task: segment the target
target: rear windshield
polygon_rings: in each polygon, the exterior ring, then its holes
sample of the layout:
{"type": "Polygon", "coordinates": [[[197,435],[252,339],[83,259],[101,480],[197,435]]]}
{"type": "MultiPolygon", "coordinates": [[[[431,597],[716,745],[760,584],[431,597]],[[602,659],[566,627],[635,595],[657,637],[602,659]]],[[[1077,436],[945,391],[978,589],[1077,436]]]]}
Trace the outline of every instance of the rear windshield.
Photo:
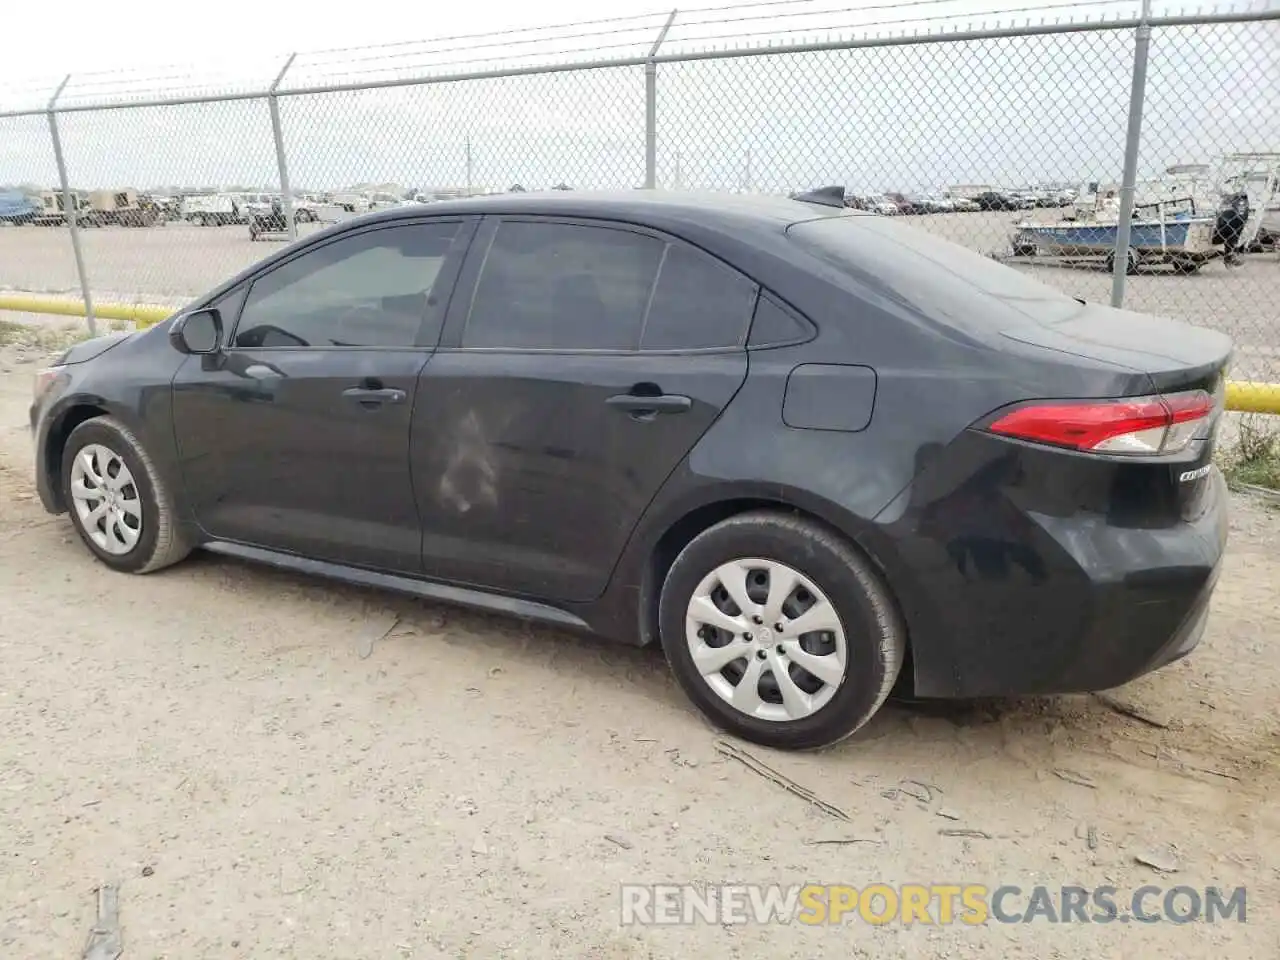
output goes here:
{"type": "Polygon", "coordinates": [[[793,224],[787,234],[811,253],[871,285],[886,290],[896,298],[938,316],[944,316],[960,328],[976,332],[990,332],[1008,324],[1010,317],[993,316],[989,298],[995,298],[1008,307],[1039,323],[1055,323],[1071,318],[1083,308],[1079,301],[995,260],[918,228],[875,215],[825,218],[793,224]]]}

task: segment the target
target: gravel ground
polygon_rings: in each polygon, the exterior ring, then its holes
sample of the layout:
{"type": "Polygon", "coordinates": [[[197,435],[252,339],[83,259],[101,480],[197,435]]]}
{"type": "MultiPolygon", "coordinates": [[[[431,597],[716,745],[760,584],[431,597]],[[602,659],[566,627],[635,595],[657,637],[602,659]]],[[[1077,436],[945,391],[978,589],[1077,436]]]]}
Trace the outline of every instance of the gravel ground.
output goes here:
{"type": "Polygon", "coordinates": [[[203,555],[149,578],[114,574],[88,556],[65,519],[46,516],[32,491],[25,408],[42,349],[10,345],[0,349],[0,483],[0,919],[0,953],[16,960],[79,957],[94,918],[94,888],[117,883],[125,958],[557,958],[1070,957],[1276,957],[1280,882],[1280,663],[1274,641],[1280,608],[1280,512],[1236,498],[1228,556],[1205,643],[1189,658],[1116,693],[1164,726],[1123,717],[1094,697],[1070,697],[923,707],[891,704],[859,735],[835,749],[804,755],[750,752],[849,815],[843,823],[716,751],[718,738],[685,703],[658,655],[382,593],[354,589],[203,555]],[[1195,886],[1248,887],[1248,923],[1059,926],[754,926],[620,927],[618,885],[624,882],[878,882],[1195,886]],[[1166,847],[1177,873],[1161,876],[1134,856],[1166,847]],[[933,786],[919,798],[893,792],[906,778],[933,786]],[[940,836],[941,828],[980,830],[982,837],[940,836]]]}
{"type": "MultiPolygon", "coordinates": [[[[95,297],[101,301],[136,302],[178,306],[278,248],[279,241],[249,241],[246,227],[199,228],[180,223],[149,229],[107,228],[85,230],[82,234],[86,263],[95,297]]],[[[1197,275],[1179,278],[1158,267],[1128,279],[1126,306],[1137,310],[1180,318],[1229,333],[1238,345],[1233,374],[1238,378],[1280,382],[1280,253],[1248,255],[1245,267],[1230,271],[1220,262],[1213,262],[1197,275]]],[[[60,228],[0,227],[0,290],[78,296],[79,288],[67,233],[60,228]]],[[[908,218],[915,225],[985,253],[1007,251],[1014,226],[1025,214],[1007,212],[930,215],[908,218]]],[[[1019,263],[1019,267],[1077,297],[1108,303],[1112,278],[1100,267],[1072,267],[1019,263]]],[[[1057,217],[1057,211],[1043,210],[1028,212],[1042,221],[1057,217]]],[[[322,228],[304,224],[302,235],[322,228]]]]}

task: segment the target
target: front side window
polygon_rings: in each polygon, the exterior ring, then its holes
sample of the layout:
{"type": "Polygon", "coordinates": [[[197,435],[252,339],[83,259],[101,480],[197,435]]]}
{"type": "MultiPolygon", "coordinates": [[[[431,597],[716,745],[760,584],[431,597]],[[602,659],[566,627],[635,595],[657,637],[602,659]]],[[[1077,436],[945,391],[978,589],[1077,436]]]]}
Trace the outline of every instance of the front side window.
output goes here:
{"type": "Polygon", "coordinates": [[[334,241],[288,262],[256,280],[243,307],[234,340],[235,347],[411,347],[416,344],[428,309],[428,300],[459,228],[458,222],[405,225],[369,231],[334,241]]]}

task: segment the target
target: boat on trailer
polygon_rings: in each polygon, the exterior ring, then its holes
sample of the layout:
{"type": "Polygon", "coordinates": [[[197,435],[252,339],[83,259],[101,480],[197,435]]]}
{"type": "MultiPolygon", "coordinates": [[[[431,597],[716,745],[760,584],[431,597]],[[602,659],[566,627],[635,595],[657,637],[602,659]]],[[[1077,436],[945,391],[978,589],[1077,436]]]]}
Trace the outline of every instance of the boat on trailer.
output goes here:
{"type": "MultiPolygon", "coordinates": [[[[1188,195],[1141,204],[1134,207],[1130,230],[1126,271],[1132,274],[1145,264],[1166,264],[1179,273],[1195,273],[1206,263],[1222,255],[1221,243],[1215,243],[1216,212],[1199,212],[1194,197],[1188,195]]],[[[1090,216],[1048,224],[1038,224],[1028,221],[1018,224],[1011,244],[1014,257],[1051,257],[1067,265],[1102,263],[1109,269],[1113,268],[1120,223],[1113,213],[1109,218],[1100,200],[1090,216]]]]}

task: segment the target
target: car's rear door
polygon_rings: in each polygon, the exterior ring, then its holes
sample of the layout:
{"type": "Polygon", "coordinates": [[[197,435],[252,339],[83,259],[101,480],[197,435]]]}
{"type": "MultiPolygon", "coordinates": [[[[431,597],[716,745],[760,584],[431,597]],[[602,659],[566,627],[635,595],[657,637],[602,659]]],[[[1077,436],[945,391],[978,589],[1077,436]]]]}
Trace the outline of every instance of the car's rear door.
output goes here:
{"type": "Polygon", "coordinates": [[[757,292],[756,284],[719,260],[674,238],[615,223],[530,217],[486,219],[469,253],[439,351],[422,375],[412,434],[412,464],[423,525],[423,569],[433,577],[552,600],[588,600],[602,593],[625,542],[653,496],[738,390],[748,370],[744,344],[757,292]]]}
{"type": "Polygon", "coordinates": [[[448,297],[475,222],[456,218],[382,224],[344,233],[274,267],[224,298],[227,346],[218,355],[188,358],[173,381],[173,414],[186,495],[198,521],[209,536],[348,564],[417,573],[420,563],[420,529],[408,459],[409,432],[420,374],[437,342],[448,297]]]}

